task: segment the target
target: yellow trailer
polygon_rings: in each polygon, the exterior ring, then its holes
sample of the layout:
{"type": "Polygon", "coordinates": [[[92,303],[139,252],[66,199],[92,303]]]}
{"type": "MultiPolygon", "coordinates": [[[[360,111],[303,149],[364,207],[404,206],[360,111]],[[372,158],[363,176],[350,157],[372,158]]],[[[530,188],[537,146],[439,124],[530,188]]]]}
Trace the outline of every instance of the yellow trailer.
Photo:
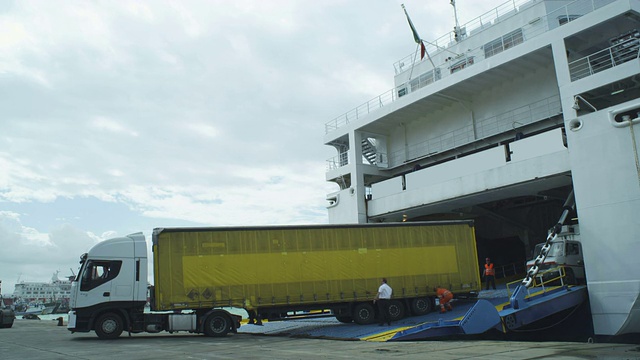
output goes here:
{"type": "Polygon", "coordinates": [[[328,225],[195,228],[156,228],[153,233],[154,287],[152,291],[152,310],[159,311],[224,307],[244,308],[259,321],[263,319],[276,320],[288,317],[328,310],[340,321],[367,324],[375,321],[377,314],[372,302],[383,277],[394,290],[389,309],[393,321],[410,314],[421,315],[434,309],[434,286],[448,287],[456,296],[474,296],[481,288],[473,221],[447,221],[443,222],[422,222],[328,225]]]}

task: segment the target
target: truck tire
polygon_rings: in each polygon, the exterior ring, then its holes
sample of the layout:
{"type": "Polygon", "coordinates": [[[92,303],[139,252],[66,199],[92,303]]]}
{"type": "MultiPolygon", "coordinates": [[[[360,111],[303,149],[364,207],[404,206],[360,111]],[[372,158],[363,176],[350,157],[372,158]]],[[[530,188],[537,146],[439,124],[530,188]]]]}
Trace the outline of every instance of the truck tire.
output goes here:
{"type": "Polygon", "coordinates": [[[372,305],[368,303],[360,303],[355,306],[354,310],[353,319],[355,323],[362,325],[372,324],[375,320],[375,311],[372,305]]]}
{"type": "Polygon", "coordinates": [[[405,317],[406,311],[405,306],[403,302],[398,300],[391,300],[389,303],[389,308],[388,308],[391,320],[391,321],[395,321],[403,319],[405,317]]]}
{"type": "Polygon", "coordinates": [[[434,306],[432,298],[426,297],[416,298],[412,299],[411,304],[411,310],[412,314],[417,316],[424,315],[432,311],[434,306]]]}
{"type": "Polygon", "coordinates": [[[214,313],[208,316],[204,324],[204,332],[206,336],[215,337],[222,337],[227,335],[231,329],[232,324],[230,317],[223,313],[219,312],[218,313],[214,313]]]}
{"type": "Polygon", "coordinates": [[[123,331],[123,322],[122,318],[118,315],[114,313],[105,313],[96,320],[94,328],[97,335],[100,339],[114,339],[119,337],[123,331]]]}

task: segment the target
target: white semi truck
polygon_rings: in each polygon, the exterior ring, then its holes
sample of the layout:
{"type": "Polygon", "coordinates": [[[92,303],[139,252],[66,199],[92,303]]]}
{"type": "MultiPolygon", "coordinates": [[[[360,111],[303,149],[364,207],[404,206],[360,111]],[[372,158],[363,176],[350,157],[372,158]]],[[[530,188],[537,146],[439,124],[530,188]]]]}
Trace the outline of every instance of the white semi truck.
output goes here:
{"type": "Polygon", "coordinates": [[[150,311],[146,311],[148,271],[147,248],[144,235],[139,233],[100,242],[81,257],[81,268],[76,279],[72,282],[68,328],[72,332],[95,332],[101,338],[111,339],[119,337],[123,331],[131,333],[170,331],[184,331],[222,337],[239,329],[241,317],[230,312],[226,308],[244,309],[254,320],[279,320],[326,310],[339,321],[370,325],[379,315],[372,303],[381,278],[386,277],[394,287],[394,296],[389,305],[389,313],[394,321],[408,315],[421,315],[433,310],[435,294],[434,287],[441,284],[459,296],[474,296],[480,288],[474,226],[472,221],[427,222],[331,225],[194,228],[156,228],[152,234],[154,286],[150,288],[150,311]]]}

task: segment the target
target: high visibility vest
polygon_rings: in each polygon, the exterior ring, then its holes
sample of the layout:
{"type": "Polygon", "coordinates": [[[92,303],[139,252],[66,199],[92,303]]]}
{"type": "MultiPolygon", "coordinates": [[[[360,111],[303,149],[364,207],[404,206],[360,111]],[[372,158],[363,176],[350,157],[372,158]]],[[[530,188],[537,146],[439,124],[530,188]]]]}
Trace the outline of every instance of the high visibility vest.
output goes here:
{"type": "Polygon", "coordinates": [[[490,276],[495,276],[495,273],[494,264],[492,263],[488,264],[485,264],[485,275],[490,276]]]}
{"type": "Polygon", "coordinates": [[[436,293],[438,297],[446,297],[450,295],[451,293],[448,289],[440,288],[438,288],[436,293]]]}

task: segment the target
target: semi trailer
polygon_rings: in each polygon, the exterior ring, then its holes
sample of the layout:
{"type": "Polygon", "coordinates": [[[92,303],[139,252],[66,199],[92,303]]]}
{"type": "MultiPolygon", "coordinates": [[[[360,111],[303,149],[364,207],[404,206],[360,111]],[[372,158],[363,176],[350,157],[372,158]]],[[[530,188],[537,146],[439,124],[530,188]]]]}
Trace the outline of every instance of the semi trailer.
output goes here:
{"type": "Polygon", "coordinates": [[[442,221],[337,225],[181,228],[155,228],[152,234],[153,285],[148,287],[148,261],[145,235],[139,233],[100,242],[81,257],[79,274],[72,284],[68,328],[71,332],[95,331],[99,338],[118,338],[124,330],[129,333],[170,331],[185,331],[213,336],[223,336],[240,328],[241,316],[230,312],[230,308],[244,309],[252,320],[259,322],[293,319],[303,316],[333,316],[341,322],[373,323],[379,315],[372,302],[383,277],[394,290],[389,310],[393,321],[405,316],[426,314],[434,309],[435,286],[446,286],[459,297],[474,297],[480,289],[479,270],[473,221],[442,221]],[[145,308],[149,292],[149,308],[145,308]]]}

